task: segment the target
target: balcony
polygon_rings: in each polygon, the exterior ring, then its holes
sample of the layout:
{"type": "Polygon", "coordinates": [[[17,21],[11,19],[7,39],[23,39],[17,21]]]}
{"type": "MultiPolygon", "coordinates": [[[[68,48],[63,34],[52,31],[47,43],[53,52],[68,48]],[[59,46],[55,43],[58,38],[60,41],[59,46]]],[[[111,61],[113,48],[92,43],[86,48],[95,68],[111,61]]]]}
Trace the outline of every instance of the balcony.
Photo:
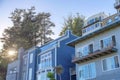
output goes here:
{"type": "Polygon", "coordinates": [[[84,28],[86,28],[96,23],[102,21],[98,18],[96,18],[94,22],[90,23],[86,23],[88,24],[83,27],[84,28]]]}
{"type": "Polygon", "coordinates": [[[111,54],[115,52],[117,52],[117,48],[114,46],[107,46],[107,47],[100,50],[97,50],[89,54],[90,55],[82,56],[82,55],[78,57],[74,57],[72,61],[74,63],[80,63],[84,62],[98,58],[106,55],[111,54]]]}
{"type": "Polygon", "coordinates": [[[116,2],[114,5],[114,6],[116,9],[120,8],[120,2],[116,2]]]}

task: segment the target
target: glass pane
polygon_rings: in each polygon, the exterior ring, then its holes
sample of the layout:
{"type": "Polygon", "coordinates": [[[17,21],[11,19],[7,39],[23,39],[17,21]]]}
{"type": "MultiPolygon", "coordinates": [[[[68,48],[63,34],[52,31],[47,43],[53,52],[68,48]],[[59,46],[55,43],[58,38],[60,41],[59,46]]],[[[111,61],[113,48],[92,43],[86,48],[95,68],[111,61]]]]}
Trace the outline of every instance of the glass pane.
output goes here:
{"type": "Polygon", "coordinates": [[[103,40],[103,44],[104,48],[110,47],[112,44],[112,38],[108,38],[103,40]]]}
{"type": "Polygon", "coordinates": [[[93,78],[96,77],[96,70],[95,63],[92,63],[91,66],[91,70],[90,68],[91,72],[90,70],[91,76],[89,77],[93,78]]]}
{"type": "Polygon", "coordinates": [[[115,63],[115,68],[118,68],[119,67],[119,63],[118,56],[116,56],[114,57],[115,63]]]}
{"type": "Polygon", "coordinates": [[[113,56],[115,57],[106,58],[108,59],[103,60],[103,68],[104,72],[106,70],[111,70],[119,67],[119,65],[118,56],[113,56]]]}
{"type": "Polygon", "coordinates": [[[95,63],[89,63],[91,64],[84,65],[80,67],[79,72],[79,77],[80,79],[78,80],[84,80],[96,77],[96,70],[95,63]]]}
{"type": "Polygon", "coordinates": [[[103,69],[104,71],[107,70],[107,65],[106,60],[103,60],[103,69]]]}
{"type": "Polygon", "coordinates": [[[83,52],[84,56],[88,55],[89,51],[89,50],[88,46],[87,46],[83,48],[83,52]]]}

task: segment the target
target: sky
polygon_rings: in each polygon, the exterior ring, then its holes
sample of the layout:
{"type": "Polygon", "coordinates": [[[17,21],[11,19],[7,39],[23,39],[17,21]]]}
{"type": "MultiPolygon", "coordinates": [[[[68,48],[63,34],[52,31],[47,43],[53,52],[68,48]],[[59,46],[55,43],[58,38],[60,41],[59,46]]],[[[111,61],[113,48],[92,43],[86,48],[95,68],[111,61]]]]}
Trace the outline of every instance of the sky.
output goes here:
{"type": "Polygon", "coordinates": [[[57,38],[63,26],[64,20],[64,18],[68,18],[66,17],[72,14],[73,15],[77,14],[75,13],[80,13],[78,14],[85,16],[87,18],[97,13],[101,12],[105,12],[107,14],[112,14],[116,13],[116,9],[115,11],[114,6],[115,0],[0,0],[0,36],[1,36],[5,28],[12,26],[12,23],[8,17],[10,17],[10,13],[16,9],[14,8],[22,9],[26,9],[32,7],[30,6],[35,6],[36,10],[36,12],[49,12],[51,15],[51,21],[55,23],[56,27],[52,29],[55,34],[56,35],[52,36],[53,39],[57,38]]]}

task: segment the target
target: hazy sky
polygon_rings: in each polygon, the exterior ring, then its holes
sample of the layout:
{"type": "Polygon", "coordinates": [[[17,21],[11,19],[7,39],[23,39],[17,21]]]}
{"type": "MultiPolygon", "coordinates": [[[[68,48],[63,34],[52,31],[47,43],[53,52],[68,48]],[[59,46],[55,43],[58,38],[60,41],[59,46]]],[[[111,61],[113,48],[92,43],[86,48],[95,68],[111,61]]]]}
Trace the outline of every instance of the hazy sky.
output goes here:
{"type": "Polygon", "coordinates": [[[115,0],[0,0],[0,37],[2,33],[5,28],[12,25],[12,23],[8,17],[9,17],[11,12],[16,8],[21,8],[25,9],[26,8],[31,8],[29,7],[34,6],[36,7],[36,11],[39,12],[50,12],[52,16],[51,15],[51,20],[55,23],[56,27],[52,30],[55,32],[55,35],[51,37],[56,38],[57,38],[60,31],[62,27],[63,21],[64,23],[64,18],[68,16],[69,15],[78,13],[85,16],[86,17],[88,17],[92,15],[100,12],[104,12],[108,14],[110,13],[111,14],[115,13],[116,11],[114,8],[114,4],[115,0]]]}

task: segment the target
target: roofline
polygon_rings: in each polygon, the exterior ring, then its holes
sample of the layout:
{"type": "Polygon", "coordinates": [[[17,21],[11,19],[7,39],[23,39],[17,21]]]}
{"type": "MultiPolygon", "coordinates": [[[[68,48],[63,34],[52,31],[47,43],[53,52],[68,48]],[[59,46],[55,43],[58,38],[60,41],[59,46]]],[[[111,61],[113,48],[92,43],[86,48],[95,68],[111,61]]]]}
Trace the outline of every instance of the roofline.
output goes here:
{"type": "Polygon", "coordinates": [[[66,44],[73,47],[75,47],[75,45],[81,41],[85,40],[94,36],[103,32],[112,28],[118,27],[119,24],[120,26],[120,19],[118,20],[113,22],[107,25],[102,28],[91,33],[87,35],[83,36],[80,37],[71,41],[66,44]]]}

